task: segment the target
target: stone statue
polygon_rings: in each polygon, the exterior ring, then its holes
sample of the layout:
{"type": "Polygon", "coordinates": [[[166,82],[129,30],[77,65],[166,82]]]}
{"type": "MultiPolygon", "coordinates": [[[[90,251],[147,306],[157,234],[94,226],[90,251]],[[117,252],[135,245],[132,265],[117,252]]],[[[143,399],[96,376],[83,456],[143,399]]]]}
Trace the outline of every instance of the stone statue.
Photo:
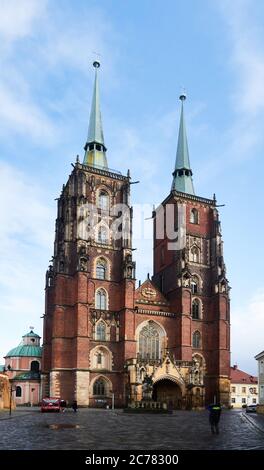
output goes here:
{"type": "Polygon", "coordinates": [[[153,384],[153,382],[152,377],[147,374],[146,374],[143,381],[142,388],[142,400],[152,400],[153,384]]]}

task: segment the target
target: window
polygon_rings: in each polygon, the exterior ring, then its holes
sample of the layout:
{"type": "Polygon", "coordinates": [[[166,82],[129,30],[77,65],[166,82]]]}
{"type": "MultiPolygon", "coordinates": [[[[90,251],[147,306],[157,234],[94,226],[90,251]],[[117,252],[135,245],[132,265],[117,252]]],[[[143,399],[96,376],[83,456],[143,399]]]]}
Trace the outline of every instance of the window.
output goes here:
{"type": "Polygon", "coordinates": [[[16,397],[22,397],[22,388],[20,386],[16,386],[16,397]]]}
{"type": "Polygon", "coordinates": [[[190,213],[190,223],[194,224],[198,224],[198,213],[197,209],[193,208],[190,213]]]}
{"type": "Polygon", "coordinates": [[[191,290],[192,294],[196,294],[198,293],[198,289],[199,285],[197,278],[193,278],[191,281],[191,290]]]}
{"type": "Polygon", "coordinates": [[[107,308],[107,295],[105,290],[103,289],[99,289],[96,293],[96,307],[97,309],[106,310],[107,308]]]}
{"type": "Polygon", "coordinates": [[[242,404],[246,404],[246,398],[242,398],[242,404]]]}
{"type": "Polygon", "coordinates": [[[232,387],[232,393],[236,393],[236,387],[232,387]]]}
{"type": "Polygon", "coordinates": [[[31,364],[31,368],[30,370],[34,372],[39,372],[39,362],[37,361],[32,361],[31,364]]]}
{"type": "Polygon", "coordinates": [[[201,349],[201,335],[199,331],[195,331],[197,332],[194,332],[193,336],[193,340],[192,345],[193,343],[193,348],[199,349],[200,347],[201,349]]]}
{"type": "Polygon", "coordinates": [[[234,398],[232,398],[231,401],[232,403],[236,403],[236,399],[234,398]]]}
{"type": "Polygon", "coordinates": [[[98,395],[105,396],[106,394],[106,385],[105,380],[101,379],[97,379],[94,384],[93,387],[93,393],[94,395],[98,395]]]}
{"type": "Polygon", "coordinates": [[[33,343],[35,343],[35,339],[33,338],[32,337],[30,341],[33,343]]]}
{"type": "Polygon", "coordinates": [[[253,393],[256,394],[257,392],[257,390],[255,386],[253,389],[253,393]]]}
{"type": "Polygon", "coordinates": [[[140,332],[139,337],[139,353],[142,358],[147,358],[156,360],[160,358],[160,336],[158,331],[156,327],[152,323],[148,323],[140,332]]]}
{"type": "Polygon", "coordinates": [[[257,402],[256,398],[253,398],[252,401],[253,404],[256,404],[257,402]]]}
{"type": "Polygon", "coordinates": [[[246,393],[246,387],[242,387],[242,393],[246,393]]]}
{"type": "Polygon", "coordinates": [[[101,321],[97,323],[96,328],[96,340],[103,341],[107,340],[106,339],[106,326],[104,322],[102,321],[101,321]]]}
{"type": "Polygon", "coordinates": [[[199,263],[200,252],[199,251],[198,247],[195,246],[191,248],[190,255],[190,261],[197,263],[199,263]]]}
{"type": "Polygon", "coordinates": [[[98,204],[100,209],[106,211],[110,210],[109,209],[109,194],[105,191],[100,191],[99,198],[98,200],[99,204],[98,204]]]}
{"type": "Polygon", "coordinates": [[[100,365],[102,364],[102,354],[100,353],[98,353],[97,358],[97,364],[100,365]]]}
{"type": "Polygon", "coordinates": [[[99,227],[98,234],[98,242],[102,244],[107,244],[108,242],[108,230],[106,226],[103,225],[99,227]]]}
{"type": "Polygon", "coordinates": [[[192,318],[195,319],[199,319],[200,317],[200,303],[198,299],[195,299],[192,303],[192,318]]]}
{"type": "Polygon", "coordinates": [[[104,280],[105,278],[106,280],[107,265],[106,261],[102,258],[101,258],[97,260],[96,267],[96,278],[104,280]]]}

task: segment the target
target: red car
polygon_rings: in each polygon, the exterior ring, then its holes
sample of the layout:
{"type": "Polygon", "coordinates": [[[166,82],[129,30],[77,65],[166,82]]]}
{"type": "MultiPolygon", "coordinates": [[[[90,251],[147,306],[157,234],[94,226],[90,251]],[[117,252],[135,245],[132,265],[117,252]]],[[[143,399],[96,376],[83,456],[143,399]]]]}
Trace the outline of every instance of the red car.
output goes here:
{"type": "Polygon", "coordinates": [[[46,397],[48,398],[43,398],[41,404],[41,412],[50,412],[48,411],[60,412],[60,398],[46,397]]]}

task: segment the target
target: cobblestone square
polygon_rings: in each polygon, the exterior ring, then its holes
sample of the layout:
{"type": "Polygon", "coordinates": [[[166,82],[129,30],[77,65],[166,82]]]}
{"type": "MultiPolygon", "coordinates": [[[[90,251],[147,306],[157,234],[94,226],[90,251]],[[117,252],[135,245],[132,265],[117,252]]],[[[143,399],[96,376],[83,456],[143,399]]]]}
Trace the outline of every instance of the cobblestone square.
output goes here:
{"type": "Polygon", "coordinates": [[[133,415],[125,413],[121,410],[79,409],[77,413],[67,409],[65,413],[41,414],[38,409],[25,409],[14,411],[10,420],[7,412],[0,413],[0,443],[1,449],[16,450],[20,449],[29,450],[54,449],[85,450],[179,450],[244,449],[259,449],[264,450],[264,416],[248,416],[244,413],[239,411],[223,411],[220,424],[220,435],[212,435],[209,427],[207,411],[176,411],[171,415],[133,415]]]}

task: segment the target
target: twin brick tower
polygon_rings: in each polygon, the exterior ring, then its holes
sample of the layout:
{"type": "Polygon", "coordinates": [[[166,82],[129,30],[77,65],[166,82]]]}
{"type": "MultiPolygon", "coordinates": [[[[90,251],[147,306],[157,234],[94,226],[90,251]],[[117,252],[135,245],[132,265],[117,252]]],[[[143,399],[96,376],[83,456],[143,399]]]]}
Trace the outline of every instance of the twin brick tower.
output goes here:
{"type": "Polygon", "coordinates": [[[152,399],[157,402],[166,402],[175,408],[200,407],[216,399],[228,406],[230,382],[230,337],[229,290],[224,261],[220,222],[215,197],[211,200],[195,195],[189,157],[184,115],[184,93],[180,96],[181,112],[176,161],[171,188],[165,200],[153,212],[154,274],[137,287],[132,245],[132,220],[133,214],[130,198],[131,179],[129,171],[124,175],[108,167],[100,108],[98,77],[100,64],[95,60],[95,78],[88,135],[83,163],[78,158],[58,200],[54,254],[46,276],[46,308],[44,318],[42,380],[42,396],[59,396],[70,402],[76,400],[81,406],[100,406],[114,400],[116,406],[123,407],[144,400],[144,384],[151,384],[152,399]]]}

